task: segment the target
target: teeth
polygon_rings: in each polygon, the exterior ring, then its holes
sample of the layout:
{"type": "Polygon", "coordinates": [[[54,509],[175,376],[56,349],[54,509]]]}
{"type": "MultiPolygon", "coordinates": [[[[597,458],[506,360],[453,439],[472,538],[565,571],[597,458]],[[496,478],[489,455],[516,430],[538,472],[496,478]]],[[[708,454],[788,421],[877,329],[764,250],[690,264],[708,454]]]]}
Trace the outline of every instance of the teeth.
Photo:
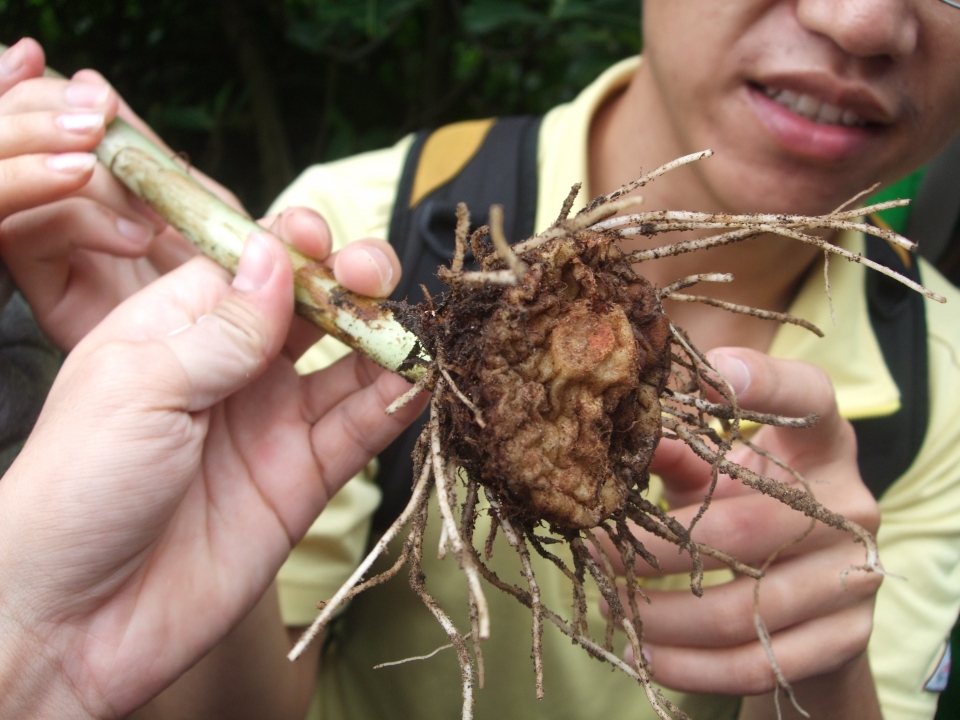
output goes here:
{"type": "Polygon", "coordinates": [[[866,124],[864,120],[851,110],[846,110],[842,112],[841,123],[846,126],[861,126],[866,124]]]}
{"type": "Polygon", "coordinates": [[[819,100],[809,95],[787,90],[779,90],[768,87],[762,87],[765,95],[793,112],[819,124],[832,125],[841,124],[848,127],[866,126],[866,121],[853,111],[845,110],[819,100]]]}
{"type": "MultiPolygon", "coordinates": [[[[816,122],[823,124],[837,124],[842,120],[843,112],[840,108],[824,103],[820,108],[816,120],[816,122]]],[[[855,116],[853,113],[850,114],[855,116]]]]}

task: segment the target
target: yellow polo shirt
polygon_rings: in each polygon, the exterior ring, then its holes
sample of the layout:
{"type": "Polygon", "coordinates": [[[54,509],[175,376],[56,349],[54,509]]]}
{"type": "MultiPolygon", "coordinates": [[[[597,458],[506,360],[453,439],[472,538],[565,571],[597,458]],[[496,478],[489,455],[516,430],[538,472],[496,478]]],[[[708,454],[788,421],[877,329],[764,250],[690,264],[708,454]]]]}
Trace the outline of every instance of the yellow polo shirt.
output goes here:
{"type": "MultiPolygon", "coordinates": [[[[938,695],[923,688],[939,663],[960,603],[960,294],[926,263],[922,267],[924,284],[950,299],[946,306],[927,301],[931,395],[929,430],[914,465],[882,496],[879,542],[884,568],[907,579],[886,579],[878,594],[869,656],[886,720],[918,720],[933,717],[938,695]]],[[[421,662],[373,671],[375,664],[429,653],[447,642],[442,632],[408,587],[403,572],[394,581],[359,596],[342,616],[325,651],[310,717],[324,720],[458,718],[460,703],[459,669],[450,650],[421,662]]],[[[654,717],[641,690],[628,678],[595,661],[548,625],[544,638],[546,699],[535,700],[530,645],[530,613],[515,601],[490,588],[493,636],[484,646],[486,689],[477,692],[476,718],[602,718],[610,720],[654,717]]],[[[821,340],[794,326],[781,326],[770,349],[773,356],[807,361],[822,367],[833,380],[841,413],[849,419],[883,416],[899,409],[899,392],[886,367],[867,315],[863,266],[835,261],[831,275],[837,323],[832,325],[819,271],[813,270],[789,311],[820,326],[827,335],[821,340]]],[[[316,601],[330,597],[360,559],[379,494],[367,470],[335,498],[279,573],[281,605],[287,625],[306,625],[314,618],[316,601]]],[[[409,136],[391,148],[308,169],[275,203],[274,210],[297,204],[314,208],[329,221],[336,247],[359,237],[386,238],[397,183],[411,140],[409,136]]],[[[540,128],[537,231],[550,225],[572,184],[587,179],[587,139],[591,119],[602,102],[629,81],[639,62],[633,58],[611,68],[572,102],[550,111],[540,128]]],[[[461,627],[467,628],[465,584],[454,559],[437,560],[438,524],[430,522],[424,564],[429,589],[461,627]]],[[[734,698],[667,693],[696,720],[735,717],[738,701],[734,698]]],[[[553,567],[533,558],[546,605],[561,611],[570,607],[569,586],[553,567]]],[[[339,344],[326,339],[300,362],[303,373],[323,366],[346,352],[339,344]]],[[[502,577],[523,584],[515,555],[498,540],[493,566],[502,577]]],[[[854,234],[840,239],[849,250],[862,251],[863,237],[854,234]]],[[[589,619],[592,631],[602,638],[603,620],[595,610],[589,619]]]]}

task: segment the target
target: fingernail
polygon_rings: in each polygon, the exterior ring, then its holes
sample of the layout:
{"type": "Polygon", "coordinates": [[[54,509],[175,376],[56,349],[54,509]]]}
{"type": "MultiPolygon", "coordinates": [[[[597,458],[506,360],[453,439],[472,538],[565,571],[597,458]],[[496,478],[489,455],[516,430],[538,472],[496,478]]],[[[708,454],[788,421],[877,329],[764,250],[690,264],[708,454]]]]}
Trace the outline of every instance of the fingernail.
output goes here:
{"type": "Polygon", "coordinates": [[[119,217],[116,222],[117,228],[121,235],[139,245],[145,245],[150,242],[154,236],[153,229],[123,217],[119,217]]]}
{"type": "Polygon", "coordinates": [[[95,107],[103,103],[107,98],[110,91],[110,86],[106,85],[77,82],[72,82],[67,87],[65,94],[65,98],[67,103],[73,106],[90,108],[95,107]]]}
{"type": "Polygon", "coordinates": [[[255,232],[250,235],[246,242],[232,286],[236,290],[243,292],[256,292],[264,286],[272,274],[275,262],[275,258],[265,234],[255,232]]]}
{"type": "Polygon", "coordinates": [[[96,156],[90,153],[65,153],[63,154],[53,155],[46,160],[46,165],[51,169],[70,174],[81,174],[87,172],[93,168],[97,160],[96,156]]]}
{"type": "Polygon", "coordinates": [[[26,59],[26,51],[20,41],[7,50],[0,58],[0,75],[7,77],[12,76],[22,68],[26,59]]]}
{"type": "Polygon", "coordinates": [[[61,115],[56,118],[56,122],[59,127],[66,131],[78,134],[89,134],[98,130],[103,127],[105,120],[103,114],[95,113],[79,113],[75,114],[67,114],[61,115]]]}
{"type": "Polygon", "coordinates": [[[752,381],[751,375],[749,369],[745,363],[738,358],[719,353],[712,358],[715,367],[720,374],[725,378],[732,388],[735,394],[739,396],[748,390],[752,381]]]}
{"type": "Polygon", "coordinates": [[[377,271],[380,282],[380,288],[385,291],[389,288],[393,277],[393,268],[389,260],[385,254],[377,248],[371,247],[365,247],[363,249],[372,263],[373,263],[377,271]]]}

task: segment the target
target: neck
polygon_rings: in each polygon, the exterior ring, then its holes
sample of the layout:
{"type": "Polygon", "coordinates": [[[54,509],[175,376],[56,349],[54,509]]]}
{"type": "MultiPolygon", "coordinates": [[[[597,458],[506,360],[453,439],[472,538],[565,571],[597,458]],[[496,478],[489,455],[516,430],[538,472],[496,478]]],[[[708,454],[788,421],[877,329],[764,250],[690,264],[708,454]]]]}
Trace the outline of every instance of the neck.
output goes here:
{"type": "MultiPolygon", "coordinates": [[[[590,197],[607,193],[677,157],[706,148],[688,148],[676,132],[660,96],[648,64],[642,64],[626,89],[609,100],[597,113],[590,129],[589,148],[590,197]]],[[[696,287],[686,292],[706,295],[730,302],[783,312],[787,309],[808,269],[818,256],[818,250],[781,238],[763,236],[732,245],[666,258],[644,264],[637,269],[656,286],[662,287],[683,277],[706,272],[734,274],[734,283],[696,287]]],[[[701,351],[722,345],[737,345],[767,351],[776,331],[776,323],[738,315],[699,304],[664,301],[664,306],[674,323],[686,330],[701,351]]],[[[750,212],[749,208],[727,208],[711,190],[696,163],[668,173],[642,189],[644,211],[666,209],[711,212],[750,212]]],[[[624,244],[624,250],[646,249],[698,236],[698,232],[632,239],[624,244]]],[[[703,162],[723,162],[722,152],[703,162]]]]}

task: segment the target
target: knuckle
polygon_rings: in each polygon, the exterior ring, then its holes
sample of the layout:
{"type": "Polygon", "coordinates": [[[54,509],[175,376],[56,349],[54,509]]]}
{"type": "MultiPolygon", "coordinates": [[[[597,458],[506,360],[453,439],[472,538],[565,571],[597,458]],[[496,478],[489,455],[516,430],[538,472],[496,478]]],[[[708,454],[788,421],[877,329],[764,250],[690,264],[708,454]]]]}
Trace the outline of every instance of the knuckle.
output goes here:
{"type": "Polygon", "coordinates": [[[751,652],[748,660],[740,665],[739,672],[740,680],[738,694],[757,695],[773,691],[777,686],[776,680],[766,655],[758,643],[757,652],[751,652]]]}
{"type": "Polygon", "coordinates": [[[873,629],[873,602],[863,604],[863,609],[857,612],[854,620],[851,624],[849,655],[848,659],[854,657],[862,652],[867,648],[873,629]]]}
{"type": "Polygon", "coordinates": [[[817,409],[822,415],[833,415],[837,413],[837,407],[835,391],[832,381],[827,374],[822,368],[812,365],[808,365],[810,374],[809,383],[809,390],[811,399],[816,403],[817,409]]]}
{"type": "Polygon", "coordinates": [[[257,360],[263,360],[267,354],[270,342],[268,330],[264,317],[254,306],[238,297],[230,297],[219,304],[214,313],[223,323],[230,336],[232,341],[242,349],[251,352],[257,356],[257,360]]]}
{"type": "Polygon", "coordinates": [[[13,186],[22,182],[23,170],[23,158],[13,158],[0,161],[0,186],[13,186]]]}
{"type": "Polygon", "coordinates": [[[851,482],[849,490],[845,494],[845,498],[836,511],[874,535],[879,530],[881,519],[881,511],[878,503],[857,473],[855,482],[851,482]]]}
{"type": "Polygon", "coordinates": [[[722,646],[729,647],[741,644],[756,635],[753,622],[753,607],[739,601],[721,603],[717,609],[717,618],[718,638],[722,646]]]}

